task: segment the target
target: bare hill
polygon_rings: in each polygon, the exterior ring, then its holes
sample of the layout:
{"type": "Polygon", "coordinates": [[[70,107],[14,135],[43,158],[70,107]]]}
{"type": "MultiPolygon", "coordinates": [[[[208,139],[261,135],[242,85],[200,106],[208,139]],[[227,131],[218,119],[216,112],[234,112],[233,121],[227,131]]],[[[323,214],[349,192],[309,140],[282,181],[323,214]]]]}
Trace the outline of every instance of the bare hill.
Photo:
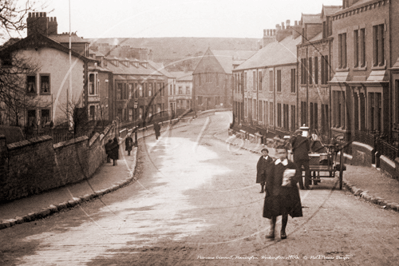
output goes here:
{"type": "MultiPolygon", "coordinates": [[[[181,60],[189,60],[191,57],[193,62],[198,61],[194,58],[201,56],[206,50],[209,47],[214,50],[257,50],[260,39],[250,38],[207,38],[185,37],[163,37],[161,38],[101,38],[97,40],[97,43],[107,43],[111,45],[129,46],[137,48],[147,48],[152,50],[153,56],[153,60],[157,62],[162,62],[166,65],[173,64],[181,60]]],[[[192,62],[188,68],[193,68],[192,62]]],[[[181,66],[181,63],[176,64],[181,66]]]]}

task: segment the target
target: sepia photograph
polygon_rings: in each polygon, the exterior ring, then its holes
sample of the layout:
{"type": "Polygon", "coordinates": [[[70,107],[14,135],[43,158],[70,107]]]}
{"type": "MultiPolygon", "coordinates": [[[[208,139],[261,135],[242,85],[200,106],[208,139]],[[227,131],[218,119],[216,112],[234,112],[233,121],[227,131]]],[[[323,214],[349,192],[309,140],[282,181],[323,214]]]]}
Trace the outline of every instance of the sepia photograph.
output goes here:
{"type": "Polygon", "coordinates": [[[0,266],[142,266],[335,265],[397,265],[399,261],[399,18],[399,0],[132,0],[0,0],[0,266]]]}

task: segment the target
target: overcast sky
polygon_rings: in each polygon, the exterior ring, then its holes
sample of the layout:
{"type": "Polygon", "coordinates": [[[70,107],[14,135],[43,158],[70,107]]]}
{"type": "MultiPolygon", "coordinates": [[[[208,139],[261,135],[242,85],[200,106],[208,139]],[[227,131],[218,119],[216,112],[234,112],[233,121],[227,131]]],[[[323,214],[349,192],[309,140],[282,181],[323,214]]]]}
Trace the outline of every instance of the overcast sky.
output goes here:
{"type": "MultiPolygon", "coordinates": [[[[221,37],[262,38],[263,29],[274,29],[275,25],[290,19],[292,26],[295,20],[300,20],[301,13],[310,14],[320,13],[323,5],[341,5],[343,0],[199,0],[104,0],[71,0],[71,28],[72,32],[76,31],[79,36],[87,38],[104,37],[221,37]]],[[[41,0],[47,3],[47,10],[54,9],[46,16],[53,16],[57,17],[59,33],[69,31],[69,15],[68,0],[41,0]]]]}

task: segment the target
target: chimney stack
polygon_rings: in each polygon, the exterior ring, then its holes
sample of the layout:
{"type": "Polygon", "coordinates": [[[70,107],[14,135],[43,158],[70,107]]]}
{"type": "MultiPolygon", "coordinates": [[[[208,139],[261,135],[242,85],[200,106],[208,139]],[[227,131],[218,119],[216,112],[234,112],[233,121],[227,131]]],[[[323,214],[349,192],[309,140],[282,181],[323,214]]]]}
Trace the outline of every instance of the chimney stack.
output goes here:
{"type": "Polygon", "coordinates": [[[284,30],[285,29],[284,22],[281,22],[281,29],[284,30]]]}
{"type": "Polygon", "coordinates": [[[286,25],[288,30],[290,26],[290,20],[286,20],[286,25]]]}

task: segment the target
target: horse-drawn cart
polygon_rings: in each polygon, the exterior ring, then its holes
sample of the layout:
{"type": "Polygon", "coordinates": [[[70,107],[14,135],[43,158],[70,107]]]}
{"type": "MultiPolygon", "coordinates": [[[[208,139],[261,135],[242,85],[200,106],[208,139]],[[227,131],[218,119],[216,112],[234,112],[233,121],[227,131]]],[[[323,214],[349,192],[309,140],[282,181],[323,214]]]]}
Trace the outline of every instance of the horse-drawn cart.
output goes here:
{"type": "Polygon", "coordinates": [[[337,171],[339,174],[339,188],[342,189],[343,179],[343,172],[346,168],[344,165],[344,157],[342,149],[339,153],[338,146],[330,144],[332,145],[323,145],[322,153],[316,152],[309,154],[309,167],[311,175],[311,179],[310,180],[312,185],[316,185],[321,182],[321,178],[335,178],[337,171]]]}

